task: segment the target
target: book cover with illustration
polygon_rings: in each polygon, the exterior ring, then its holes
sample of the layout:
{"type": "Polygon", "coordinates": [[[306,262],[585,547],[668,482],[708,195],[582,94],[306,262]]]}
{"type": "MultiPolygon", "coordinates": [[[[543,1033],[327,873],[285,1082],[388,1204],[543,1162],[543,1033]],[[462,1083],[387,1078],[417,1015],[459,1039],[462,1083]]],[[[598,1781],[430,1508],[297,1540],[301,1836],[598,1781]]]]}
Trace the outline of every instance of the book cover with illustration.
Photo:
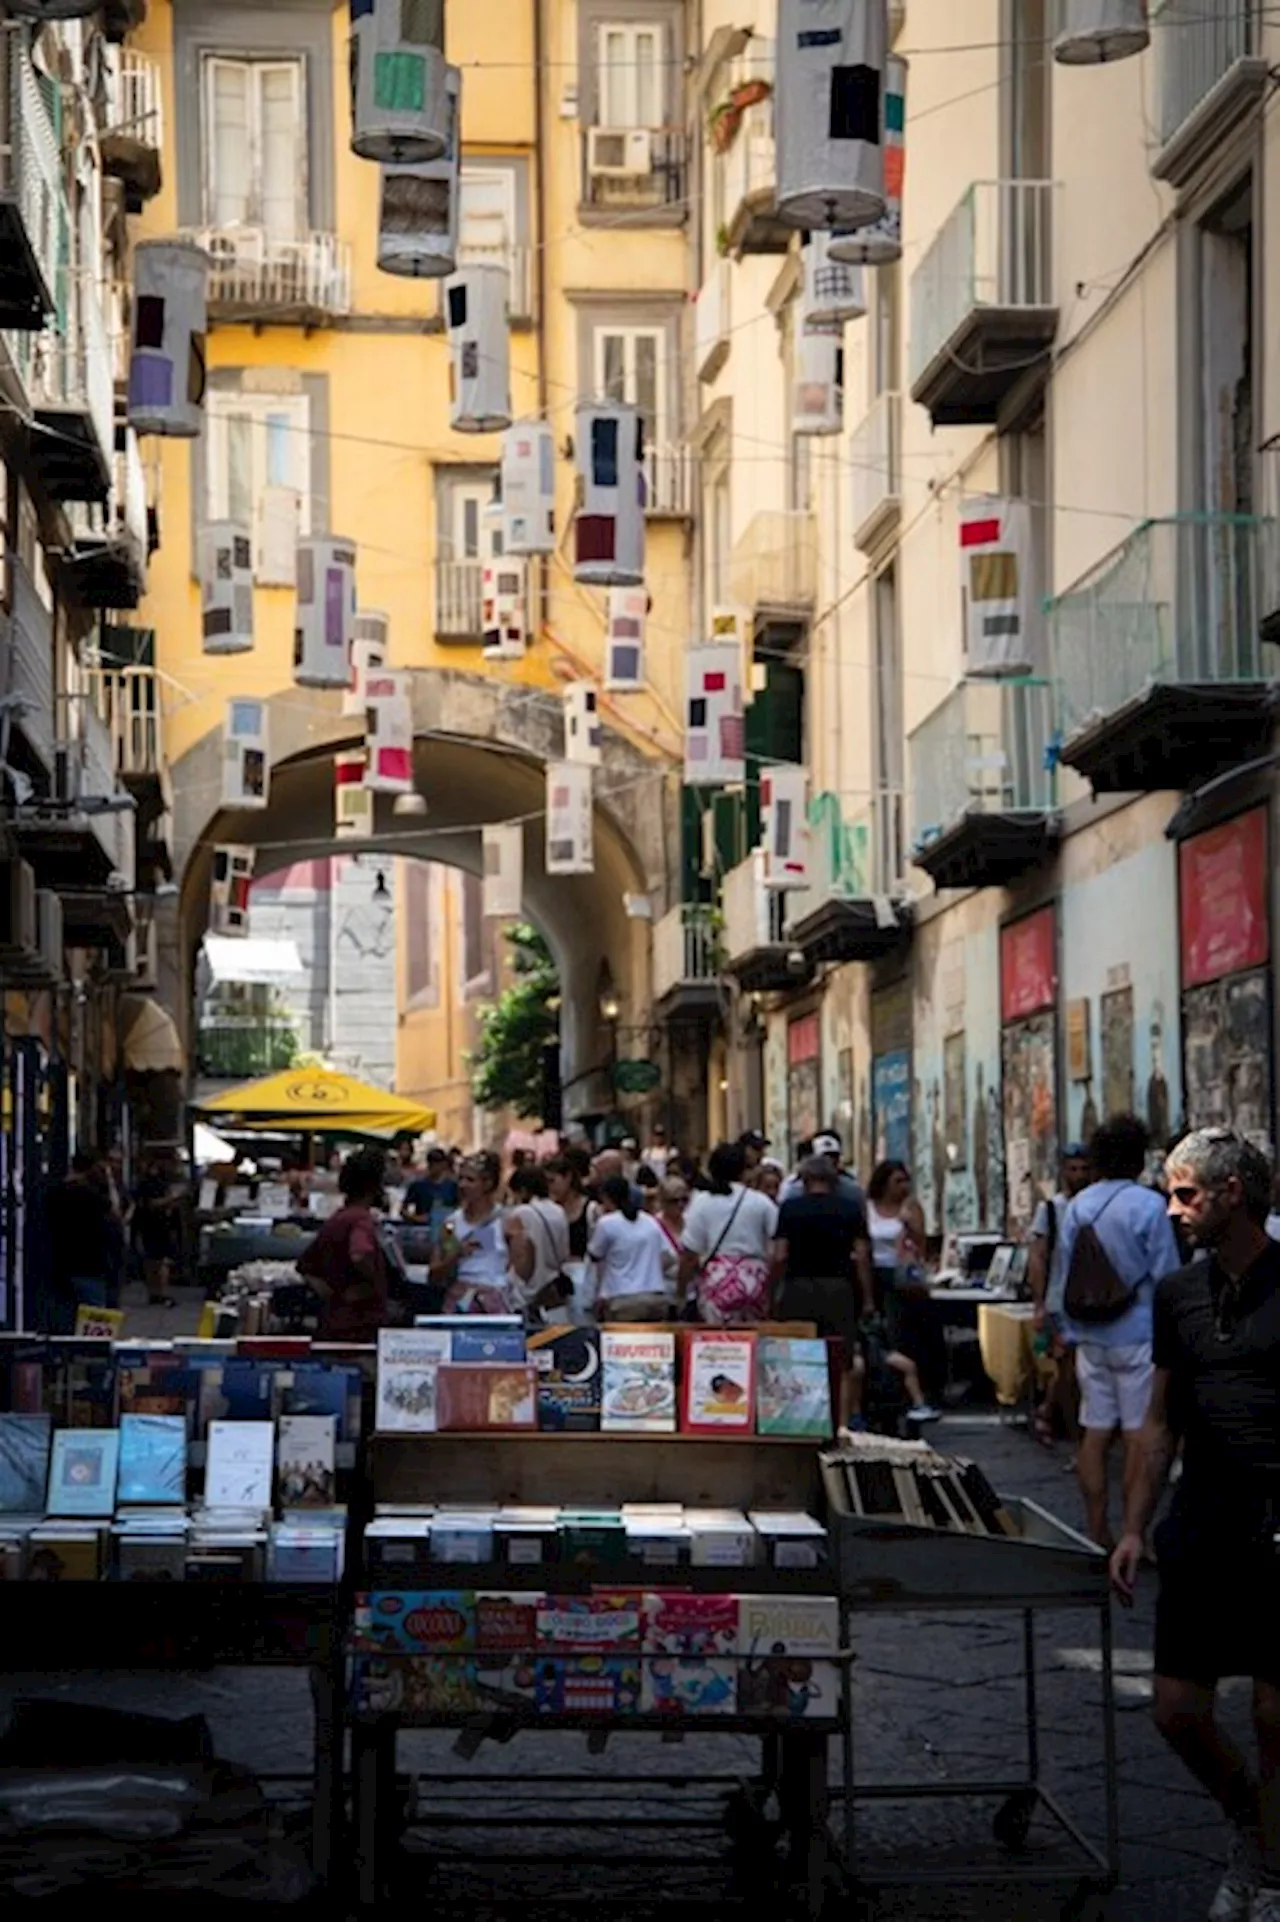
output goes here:
{"type": "Polygon", "coordinates": [[[118,1497],[121,1504],[182,1506],[187,1498],[187,1426],[182,1415],[125,1414],[121,1416],[118,1497]]]}
{"type": "Polygon", "coordinates": [[[47,1505],[50,1516],[107,1518],[114,1512],[120,1441],[119,1430],[63,1429],[54,1434],[47,1505]]]}
{"type": "Polygon", "coordinates": [[[828,1347],[823,1339],[760,1337],[758,1347],[757,1427],[759,1434],[829,1439],[833,1431],[828,1347]]]}
{"type": "Polygon", "coordinates": [[[601,1339],[603,1374],[601,1429],[610,1432],[669,1433],[676,1431],[675,1358],[675,1331],[629,1331],[604,1329],[601,1339]]]}
{"type": "Polygon", "coordinates": [[[416,1654],[445,1654],[468,1653],[476,1648],[476,1596],[470,1591],[375,1590],[357,1610],[357,1644],[360,1648],[416,1654]]]}
{"type": "Polygon", "coordinates": [[[740,1596],[739,1646],[742,1656],[739,1668],[738,1712],[790,1720],[834,1719],[840,1708],[840,1669],[835,1659],[840,1647],[838,1604],[834,1597],[740,1596]]]}
{"type": "Polygon", "coordinates": [[[272,1475],[274,1463],[274,1426],[271,1422],[215,1420],[209,1426],[204,1495],[205,1506],[212,1509],[229,1507],[262,1511],[270,1510],[272,1503],[272,1475]]]}
{"type": "Polygon", "coordinates": [[[732,1655],[737,1652],[740,1621],[739,1598],[733,1595],[704,1594],[687,1591],[673,1590],[648,1593],[644,1596],[643,1646],[646,1653],[707,1657],[732,1655]]]}
{"type": "Polygon", "coordinates": [[[379,1330],[375,1426],[378,1432],[435,1432],[437,1425],[437,1393],[440,1366],[451,1357],[451,1335],[446,1328],[385,1329],[379,1330]]]}
{"type": "Polygon", "coordinates": [[[494,1363],[441,1363],[437,1377],[436,1427],[443,1432],[473,1432],[482,1430],[535,1428],[537,1424],[536,1382],[533,1368],[528,1362],[504,1364],[494,1363]]]}
{"type": "Polygon", "coordinates": [[[640,1657],[569,1655],[538,1660],[534,1669],[534,1701],[539,1714],[575,1716],[598,1714],[616,1715],[639,1712],[642,1684],[640,1657]]]}
{"type": "Polygon", "coordinates": [[[44,1513],[52,1440],[52,1418],[47,1414],[0,1414],[0,1514],[38,1515],[44,1513]]]}
{"type": "Polygon", "coordinates": [[[642,1713],[699,1716],[732,1715],[737,1711],[738,1686],[738,1664],[734,1659],[673,1656],[646,1656],[643,1661],[642,1713]]]}
{"type": "Polygon", "coordinates": [[[528,1354],[537,1374],[538,1427],[555,1432],[590,1432],[600,1429],[602,1377],[600,1330],[593,1327],[551,1327],[531,1332],[527,1338],[528,1354]]]}
{"type": "Polygon", "coordinates": [[[639,1591],[596,1591],[583,1595],[539,1597],[536,1620],[538,1645],[543,1648],[577,1652],[601,1652],[640,1647],[643,1597],[639,1591]]]}
{"type": "Polygon", "coordinates": [[[684,1352],[683,1426],[687,1432],[719,1434],[753,1434],[755,1421],[756,1338],[751,1334],[699,1333],[690,1334],[684,1352]]]}
{"type": "Polygon", "coordinates": [[[365,1655],[354,1658],[350,1707],[356,1716],[373,1716],[392,1713],[438,1715],[444,1717],[468,1715],[491,1704],[477,1684],[475,1661],[466,1655],[444,1656],[423,1655],[384,1657],[365,1655]]]}
{"type": "Polygon", "coordinates": [[[335,1498],[335,1465],[337,1420],[334,1414],[280,1416],[277,1426],[277,1484],[281,1509],[324,1508],[331,1506],[335,1498]]]}
{"type": "Polygon", "coordinates": [[[537,1593],[479,1592],[476,1596],[476,1649],[483,1653],[531,1654],[537,1644],[538,1611],[545,1598],[537,1593]]]}

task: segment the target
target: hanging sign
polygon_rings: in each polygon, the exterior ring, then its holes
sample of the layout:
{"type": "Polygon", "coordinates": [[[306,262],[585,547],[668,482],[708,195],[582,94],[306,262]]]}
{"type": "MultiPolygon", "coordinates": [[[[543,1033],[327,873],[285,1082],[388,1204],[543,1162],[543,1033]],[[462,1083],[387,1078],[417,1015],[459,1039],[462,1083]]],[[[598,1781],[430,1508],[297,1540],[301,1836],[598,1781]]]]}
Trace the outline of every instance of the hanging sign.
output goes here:
{"type": "Polygon", "coordinates": [[[361,157],[391,165],[432,161],[447,151],[449,132],[448,70],[443,53],[444,11],[442,0],[350,0],[351,48],[352,150],[361,157]]]}
{"type": "MultiPolygon", "coordinates": [[[[1060,0],[1059,30],[1054,42],[1054,56],[1059,63],[1071,65],[1101,64],[1133,56],[1145,50],[1150,41],[1147,0],[1060,0]]],[[[1178,23],[1171,19],[1167,29],[1175,29],[1178,23]]],[[[1190,26],[1190,18],[1181,24],[1190,26]]]]}
{"type": "Polygon", "coordinates": [[[829,249],[831,260],[873,266],[892,264],[902,257],[902,210],[905,175],[906,94],[908,71],[907,61],[894,53],[887,59],[884,104],[884,167],[885,211],[883,217],[851,232],[831,235],[829,249]]]}
{"type": "Polygon", "coordinates": [[[487,918],[514,919],[521,916],[523,905],[524,830],[520,824],[498,824],[484,827],[482,834],[484,863],[483,884],[483,913],[487,918]]]}
{"type": "Polygon", "coordinates": [[[214,847],[210,902],[210,931],[218,935],[247,936],[249,929],[249,908],[255,857],[254,847],[238,844],[227,844],[214,847]]]}
{"type": "Polygon", "coordinates": [[[363,717],[367,710],[366,682],[370,673],[386,667],[389,641],[389,619],[385,613],[370,610],[358,612],[355,617],[349,680],[343,698],[342,711],[345,718],[363,717]]]}
{"type": "Polygon", "coordinates": [[[347,689],[351,676],[351,651],[356,615],[356,549],[354,543],[329,534],[305,538],[297,546],[297,595],[294,655],[295,684],[305,687],[347,689]]]}
{"type": "Polygon", "coordinates": [[[555,444],[553,428],[544,421],[520,421],[507,430],[503,438],[501,462],[501,494],[505,523],[504,549],[508,554],[524,556],[553,554],[555,547],[555,444]]]}
{"type": "Polygon", "coordinates": [[[546,770],[546,872],[550,875],[584,875],[594,873],[592,789],[592,770],[576,762],[548,762],[546,770]]]}
{"type": "Polygon", "coordinates": [[[605,687],[610,692],[640,691],[644,685],[644,638],[649,599],[644,588],[615,587],[608,590],[605,687]]]}
{"type": "Polygon", "coordinates": [[[887,13],[885,0],[779,0],[776,51],[775,114],[777,163],[777,212],[782,219],[805,230],[854,229],[881,218],[885,212],[882,88],[887,52],[887,13]]]}
{"type": "Polygon", "coordinates": [[[413,792],[413,722],[409,674],[384,670],[369,673],[366,682],[367,732],[367,754],[366,785],[374,792],[397,794],[413,792]]]}
{"type": "Polygon", "coordinates": [[[1025,674],[1031,670],[1032,527],[1028,502],[985,496],[967,498],[960,503],[959,533],[969,675],[994,677],[1025,674]]]}
{"type": "Polygon", "coordinates": [[[566,760],[590,767],[601,765],[602,727],[599,712],[598,691],[592,683],[574,682],[566,685],[564,692],[564,744],[566,760]]]}
{"type": "Polygon", "coordinates": [[[143,240],[134,246],[134,281],[128,423],[139,434],[193,439],[201,433],[207,380],[207,291],[210,257],[195,243],[182,240],[143,240]]]}
{"type": "Polygon", "coordinates": [[[268,804],[270,775],[268,743],[268,708],[264,701],[235,698],[227,702],[223,744],[223,806],[245,809],[265,809],[268,804]]]}
{"type": "Polygon", "coordinates": [[[448,281],[445,291],[450,350],[451,427],[458,432],[483,434],[504,430],[511,424],[509,327],[508,322],[509,276],[506,267],[492,262],[468,265],[448,281]]]}
{"type": "Polygon", "coordinates": [[[738,643],[721,641],[691,647],[686,654],[686,695],[685,784],[693,786],[719,786],[741,784],[746,777],[741,648],[738,643]]]}
{"type": "Polygon", "coordinates": [[[575,418],[575,452],[579,483],[579,502],[574,524],[575,555],[574,578],[581,583],[596,586],[639,586],[644,573],[643,456],[643,422],[635,407],[603,404],[579,406],[575,418]]]}
{"type": "Polygon", "coordinates": [[[809,840],[807,816],[807,770],[799,765],[779,764],[762,771],[760,779],[760,801],[763,819],[764,863],[764,886],[775,891],[805,887],[809,874],[809,840]]]}

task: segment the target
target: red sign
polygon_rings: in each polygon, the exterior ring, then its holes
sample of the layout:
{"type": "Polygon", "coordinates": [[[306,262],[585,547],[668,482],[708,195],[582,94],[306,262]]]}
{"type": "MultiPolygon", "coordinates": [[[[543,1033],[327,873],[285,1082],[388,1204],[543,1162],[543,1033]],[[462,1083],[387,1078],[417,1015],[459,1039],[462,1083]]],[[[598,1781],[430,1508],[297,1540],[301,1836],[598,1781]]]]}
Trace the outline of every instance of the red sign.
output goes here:
{"type": "Polygon", "coordinates": [[[821,1051],[819,1015],[811,1014],[791,1020],[788,1030],[788,1061],[791,1066],[817,1059],[821,1051]]]}
{"type": "Polygon", "coordinates": [[[1179,853],[1182,980],[1186,988],[1267,963],[1270,950],[1267,893],[1267,830],[1265,809],[1258,808],[1181,843],[1179,853]]]}
{"type": "Polygon", "coordinates": [[[1052,905],[1005,927],[1001,930],[1001,1020],[1005,1025],[1054,1006],[1057,996],[1056,949],[1056,913],[1052,905]]]}

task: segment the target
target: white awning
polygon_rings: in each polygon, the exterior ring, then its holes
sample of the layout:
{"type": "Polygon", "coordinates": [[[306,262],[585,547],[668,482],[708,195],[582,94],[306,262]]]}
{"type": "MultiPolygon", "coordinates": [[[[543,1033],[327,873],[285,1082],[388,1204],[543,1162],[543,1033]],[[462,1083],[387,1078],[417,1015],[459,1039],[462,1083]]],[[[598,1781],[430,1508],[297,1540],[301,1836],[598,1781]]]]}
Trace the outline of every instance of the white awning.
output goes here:
{"type": "Polygon", "coordinates": [[[304,976],[305,971],[296,942],[286,939],[242,938],[205,934],[204,952],[215,984],[269,985],[304,976]]]}

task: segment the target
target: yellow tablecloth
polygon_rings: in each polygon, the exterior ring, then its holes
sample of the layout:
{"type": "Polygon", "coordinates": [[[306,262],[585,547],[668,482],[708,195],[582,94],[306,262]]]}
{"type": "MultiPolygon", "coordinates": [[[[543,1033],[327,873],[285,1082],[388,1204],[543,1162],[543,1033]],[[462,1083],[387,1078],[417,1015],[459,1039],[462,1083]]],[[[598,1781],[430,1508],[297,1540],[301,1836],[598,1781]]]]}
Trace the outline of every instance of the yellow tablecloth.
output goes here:
{"type": "Polygon", "coordinates": [[[995,1386],[997,1399],[1002,1406],[1015,1406],[1025,1401],[1037,1371],[1037,1365],[1032,1346],[1034,1335],[1034,1308],[1028,1303],[983,1303],[978,1306],[978,1331],[983,1367],[995,1386]]]}

